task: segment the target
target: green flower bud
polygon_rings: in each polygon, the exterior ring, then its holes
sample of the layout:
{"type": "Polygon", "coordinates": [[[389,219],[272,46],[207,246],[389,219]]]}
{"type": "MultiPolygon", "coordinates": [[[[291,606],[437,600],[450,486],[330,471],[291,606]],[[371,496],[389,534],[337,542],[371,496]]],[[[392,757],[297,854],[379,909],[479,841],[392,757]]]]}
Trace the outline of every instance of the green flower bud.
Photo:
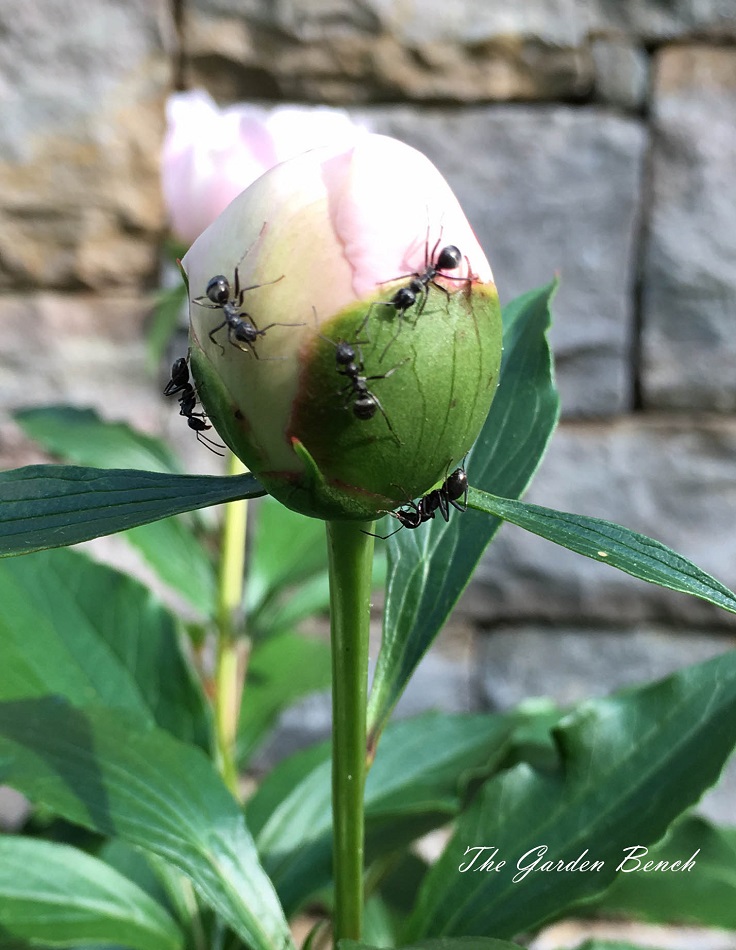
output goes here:
{"type": "Polygon", "coordinates": [[[320,518],[369,520],[429,491],[462,461],[483,425],[498,382],[501,352],[501,312],[489,265],[449,186],[423,155],[384,136],[367,135],[348,151],[315,150],[274,168],[243,192],[197,240],[183,260],[191,298],[191,365],[201,402],[220,436],[277,499],[297,511],[320,518]]]}

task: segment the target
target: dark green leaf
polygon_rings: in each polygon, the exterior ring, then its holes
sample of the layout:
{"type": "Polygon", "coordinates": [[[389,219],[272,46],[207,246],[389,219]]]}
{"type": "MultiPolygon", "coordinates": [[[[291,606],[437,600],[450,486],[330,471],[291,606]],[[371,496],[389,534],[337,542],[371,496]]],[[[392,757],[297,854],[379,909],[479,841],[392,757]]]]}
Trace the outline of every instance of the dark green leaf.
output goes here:
{"type": "MultiPolygon", "coordinates": [[[[15,413],[16,420],[27,433],[52,453],[73,464],[106,468],[125,468],[175,473],[181,472],[181,465],[164,443],[140,433],[123,423],[105,421],[94,410],[63,406],[52,406],[21,410],[15,413]]],[[[177,591],[204,616],[212,616],[215,591],[215,577],[211,560],[189,526],[181,519],[166,519],[131,529],[125,538],[137,548],[163,581],[177,591]]]]}
{"type": "MultiPolygon", "coordinates": [[[[197,937],[205,932],[207,918],[213,913],[198,900],[192,880],[182,873],[172,864],[155,854],[138,852],[155,871],[156,879],[151,894],[163,893],[160,900],[169,909],[179,922],[184,932],[192,937],[191,941],[196,947],[204,942],[197,937]]],[[[114,838],[113,843],[129,847],[126,843],[114,838]]],[[[128,875],[131,868],[127,868],[128,875]]],[[[131,851],[137,850],[130,847],[131,851]]]]}
{"type": "Polygon", "coordinates": [[[258,505],[254,543],[250,565],[247,591],[249,616],[256,614],[273,597],[287,586],[297,584],[312,576],[325,573],[327,566],[327,549],[325,537],[325,526],[322,521],[304,516],[290,510],[274,500],[267,498],[258,505]]]}
{"type": "Polygon", "coordinates": [[[73,947],[80,944],[101,943],[123,944],[132,950],[180,950],[183,946],[183,936],[170,916],[141,889],[103,862],[73,848],[40,840],[13,836],[0,836],[0,946],[12,938],[21,938],[50,947],[73,947]]]}
{"type": "MultiPolygon", "coordinates": [[[[290,631],[303,621],[316,615],[329,613],[329,573],[325,571],[306,579],[295,587],[291,587],[270,598],[256,614],[249,616],[249,631],[255,640],[262,640],[280,633],[290,631]]],[[[386,559],[382,552],[376,552],[373,564],[372,585],[374,590],[382,589],[385,584],[387,564],[386,559]]]]}
{"type": "Polygon", "coordinates": [[[180,461],[162,441],[137,431],[125,423],[105,420],[95,410],[64,405],[54,405],[15,410],[13,417],[28,436],[41,444],[47,451],[76,465],[106,468],[129,468],[164,473],[181,474],[183,470],[180,461]]]}
{"type": "Polygon", "coordinates": [[[133,470],[105,470],[72,466],[37,465],[0,473],[0,556],[23,554],[47,548],[69,545],[158,520],[179,513],[229,501],[263,495],[264,490],[252,475],[226,477],[173,475],[133,470]]]}
{"type": "MultiPolygon", "coordinates": [[[[369,862],[381,853],[393,852],[423,833],[447,821],[458,812],[468,781],[477,774],[489,775],[506,752],[514,720],[498,716],[452,716],[435,713],[389,725],[366,783],[366,849],[369,862]]],[[[298,778],[292,762],[284,765],[266,779],[247,811],[254,829],[258,827],[257,840],[264,864],[275,884],[288,914],[331,879],[331,817],[330,760],[316,753],[301,760],[304,770],[298,778]]]]}
{"type": "MultiPolygon", "coordinates": [[[[519,945],[505,941],[493,939],[472,937],[466,938],[427,940],[409,945],[401,945],[400,950],[519,950],[519,945]]],[[[363,943],[350,940],[341,940],[338,945],[338,950],[381,950],[379,948],[363,943]]]]}
{"type": "Polygon", "coordinates": [[[307,694],[329,687],[331,676],[330,649],[328,644],[308,637],[287,633],[269,639],[254,646],[248,665],[248,675],[242,701],[237,740],[238,759],[242,763],[253,753],[266,734],[280,712],[307,694]]]}
{"type": "Polygon", "coordinates": [[[380,876],[379,892],[395,920],[405,920],[413,907],[422,881],[428,870],[428,863],[412,851],[404,851],[397,855],[392,856],[388,860],[388,870],[380,876]]]}
{"type": "Polygon", "coordinates": [[[592,907],[593,911],[608,917],[618,915],[654,923],[670,924],[681,923],[736,930],[736,828],[718,828],[702,818],[688,817],[676,825],[662,842],[650,848],[648,854],[639,856],[640,862],[683,861],[698,851],[694,873],[635,870],[637,866],[633,860],[629,865],[630,873],[621,873],[614,883],[592,907]]]}
{"type": "Polygon", "coordinates": [[[254,795],[246,802],[245,809],[247,824],[256,839],[273,814],[291,795],[295,787],[306,781],[314,770],[321,772],[322,765],[330,761],[331,748],[330,740],[313,744],[285,758],[263,778],[254,795]]]}
{"type": "Polygon", "coordinates": [[[249,633],[256,642],[291,631],[305,619],[329,612],[329,575],[326,571],[305,580],[296,587],[285,590],[262,604],[262,608],[249,616],[249,633]]]}
{"type": "MultiPolygon", "coordinates": [[[[484,523],[479,517],[453,512],[448,524],[438,517],[414,531],[402,530],[388,541],[389,565],[382,645],[369,702],[369,730],[374,738],[379,734],[418,663],[435,638],[469,580],[483,552],[501,523],[495,519],[484,523]]],[[[553,284],[514,300],[504,311],[504,349],[500,383],[483,430],[466,463],[471,483],[512,498],[522,495],[541,460],[557,420],[559,403],[553,380],[552,360],[546,336],[550,323],[550,302],[557,286],[553,284]]]]}
{"type": "Polygon", "coordinates": [[[164,583],[174,590],[205,617],[211,618],[215,611],[216,582],[213,563],[205,548],[198,540],[190,528],[177,518],[165,518],[159,521],[130,529],[125,533],[125,538],[140,551],[143,557],[164,583]]]}
{"type": "Polygon", "coordinates": [[[561,762],[558,772],[541,774],[523,763],[490,779],[469,809],[458,820],[455,835],[426,878],[405,936],[466,934],[508,936],[531,930],[546,920],[599,893],[612,883],[627,847],[650,844],[661,838],[670,823],[715,782],[736,741],[736,650],[686,670],[663,681],[608,698],[585,703],[562,721],[556,732],[561,762]],[[482,846],[498,847],[497,859],[508,862],[498,871],[457,870],[475,853],[465,849],[482,846]],[[539,861],[592,862],[588,870],[546,871],[539,869],[513,880],[536,859],[540,847],[549,849],[539,861]]]}
{"type": "MultiPolygon", "coordinates": [[[[159,904],[171,912],[173,905],[166,887],[157,871],[162,862],[151,855],[147,855],[120,839],[106,839],[96,853],[97,857],[136,885],[159,904]],[[151,862],[159,861],[155,871],[151,862]]],[[[191,890],[190,881],[179,874],[180,881],[185,881],[191,890]]],[[[170,865],[165,865],[171,874],[178,874],[170,865]]]]}
{"type": "Polygon", "coordinates": [[[390,948],[395,946],[395,938],[396,928],[392,913],[380,895],[374,893],[366,899],[364,908],[362,938],[379,947],[390,948]]]}
{"type": "Polygon", "coordinates": [[[468,500],[469,506],[503,519],[555,543],[653,584],[699,597],[732,612],[736,612],[736,595],[711,576],[702,571],[689,561],[657,541],[610,522],[581,515],[562,512],[491,495],[471,488],[468,500]]]}
{"type": "Polygon", "coordinates": [[[206,704],[180,648],[174,620],[146,588],[138,582],[75,551],[59,550],[39,552],[24,558],[0,560],[0,700],[60,695],[76,705],[99,703],[128,712],[168,730],[184,740],[209,748],[210,727],[206,704]]]}
{"type": "Polygon", "coordinates": [[[253,841],[244,823],[239,806],[229,794],[207,757],[197,748],[184,744],[158,729],[133,727],[117,712],[100,708],[78,709],[50,698],[0,703],[0,778],[34,800],[43,802],[70,821],[122,839],[173,864],[191,879],[203,898],[253,950],[285,950],[293,945],[273,888],[260,866],[253,841]]]}

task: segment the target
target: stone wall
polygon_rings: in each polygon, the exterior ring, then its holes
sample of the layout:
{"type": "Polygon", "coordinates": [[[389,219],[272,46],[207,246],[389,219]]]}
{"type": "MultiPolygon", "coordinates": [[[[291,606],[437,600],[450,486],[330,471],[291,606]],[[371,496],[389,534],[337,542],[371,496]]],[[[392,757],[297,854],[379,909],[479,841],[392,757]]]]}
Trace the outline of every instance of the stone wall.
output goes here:
{"type": "MultiPolygon", "coordinates": [[[[217,461],[199,448],[160,397],[161,378],[145,369],[143,332],[157,278],[165,222],[157,175],[164,101],[173,84],[205,87],[222,102],[248,99],[326,102],[346,106],[369,127],[400,137],[425,151],[452,182],[489,255],[504,301],[561,273],[553,337],[565,418],[528,498],[535,502],[610,518],[664,540],[736,588],[736,6],[732,0],[530,0],[517,4],[488,0],[181,0],[79,0],[75,3],[4,0],[0,19],[0,407],[70,400],[172,435],[198,471],[212,471],[217,461]]],[[[669,594],[506,527],[487,555],[444,646],[430,658],[406,708],[441,702],[461,708],[505,705],[543,690],[564,699],[653,675],[734,644],[735,619],[681,595],[669,594]],[[544,679],[527,659],[544,654],[544,679]]],[[[0,417],[0,464],[10,467],[39,457],[5,417],[0,417]]],[[[735,796],[721,796],[718,813],[736,823],[735,796]]]]}

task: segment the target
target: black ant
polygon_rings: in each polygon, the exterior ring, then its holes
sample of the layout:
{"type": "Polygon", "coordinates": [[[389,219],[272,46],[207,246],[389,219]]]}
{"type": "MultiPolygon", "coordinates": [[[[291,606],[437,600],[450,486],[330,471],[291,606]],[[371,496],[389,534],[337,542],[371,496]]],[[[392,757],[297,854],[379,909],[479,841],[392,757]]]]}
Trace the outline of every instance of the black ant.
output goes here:
{"type": "Polygon", "coordinates": [[[418,503],[410,501],[407,508],[400,508],[395,512],[387,512],[401,523],[398,528],[387,536],[371,535],[385,541],[403,528],[414,529],[433,519],[438,509],[445,521],[449,523],[449,513],[450,505],[462,512],[467,510],[468,481],[465,469],[461,466],[449,475],[441,486],[422,497],[418,503]],[[463,503],[459,503],[459,498],[463,498],[463,503]]]}
{"type": "Polygon", "coordinates": [[[258,337],[265,335],[266,331],[275,326],[301,326],[305,324],[274,322],[259,330],[250,315],[242,310],[244,297],[248,291],[279,282],[284,275],[275,280],[240,288],[239,267],[235,267],[233,289],[225,275],[216,275],[208,282],[205,295],[195,298],[193,302],[205,308],[222,310],[225,319],[208,333],[209,337],[224,352],[224,347],[214,338],[214,334],[226,326],[229,343],[245,352],[251,351],[255,357],[259,357],[254,345],[258,337]]]}
{"type": "Polygon", "coordinates": [[[338,393],[346,396],[346,407],[352,402],[352,409],[355,416],[364,421],[373,418],[377,409],[381,412],[391,433],[396,440],[401,443],[379,399],[368,389],[367,382],[388,378],[395,372],[398,366],[381,375],[366,376],[362,353],[359,358],[354,347],[365,341],[356,341],[354,345],[342,340],[336,343],[328,339],[335,347],[336,365],[339,374],[346,377],[349,381],[338,393]]]}
{"type": "Polygon", "coordinates": [[[173,363],[171,377],[163,392],[166,397],[179,393],[180,414],[186,418],[189,426],[196,434],[197,439],[216,455],[223,455],[216,449],[224,447],[203,435],[203,431],[211,429],[211,425],[207,424],[204,413],[195,413],[196,401],[196,392],[190,381],[189,371],[186,358],[179,358],[173,363]]]}
{"type": "MultiPolygon", "coordinates": [[[[437,253],[439,238],[433,249],[431,257],[428,253],[428,247],[425,248],[425,270],[421,273],[415,273],[408,286],[396,292],[390,302],[398,312],[408,310],[416,301],[421,294],[421,301],[418,308],[417,316],[421,315],[428,295],[428,288],[430,284],[437,287],[449,297],[447,290],[440,284],[435,279],[440,271],[457,269],[462,261],[462,253],[455,245],[448,245],[444,247],[437,253]]],[[[467,281],[469,278],[458,278],[447,275],[441,275],[450,279],[467,281]]]]}
{"type": "MultiPolygon", "coordinates": [[[[462,262],[463,258],[462,252],[454,245],[447,245],[437,252],[441,238],[437,240],[430,256],[427,236],[425,243],[425,271],[414,273],[408,285],[398,289],[388,301],[376,301],[370,307],[359,332],[363,330],[369,319],[373,307],[392,307],[402,322],[406,313],[419,301],[416,314],[417,318],[422,314],[428,297],[429,284],[441,290],[449,298],[449,294],[446,288],[436,280],[438,274],[446,279],[470,283],[472,277],[458,277],[446,274],[440,274],[441,271],[456,270],[462,262]]],[[[395,337],[388,343],[380,357],[379,363],[384,357],[398,335],[398,331],[395,337]]],[[[399,322],[399,332],[402,327],[399,322]]]]}

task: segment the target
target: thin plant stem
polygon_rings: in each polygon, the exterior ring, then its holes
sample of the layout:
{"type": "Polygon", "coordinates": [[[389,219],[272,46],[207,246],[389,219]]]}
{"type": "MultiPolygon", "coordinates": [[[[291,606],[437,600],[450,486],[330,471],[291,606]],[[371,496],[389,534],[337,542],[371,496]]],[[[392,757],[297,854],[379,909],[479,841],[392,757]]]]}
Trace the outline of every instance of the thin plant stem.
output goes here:
{"type": "MultiPolygon", "coordinates": [[[[235,747],[244,673],[242,633],[244,624],[243,613],[244,570],[247,514],[247,499],[228,503],[225,507],[222,530],[216,607],[217,637],[214,701],[215,726],[219,768],[225,782],[233,793],[238,796],[237,768],[235,758],[235,747]]],[[[233,453],[228,458],[228,475],[238,475],[245,471],[243,464],[233,453]]]]}
{"type": "Polygon", "coordinates": [[[364,847],[364,786],[365,782],[367,677],[371,584],[374,539],[360,529],[372,530],[373,526],[349,522],[329,522],[327,526],[331,619],[332,685],[332,754],[333,864],[335,889],[334,943],[345,938],[361,939],[364,897],[363,884],[364,847]]]}
{"type": "Polygon", "coordinates": [[[209,944],[205,931],[197,896],[190,881],[186,878],[171,865],[155,855],[149,854],[148,859],[156,870],[176,914],[188,934],[187,950],[208,950],[209,944]]]}

